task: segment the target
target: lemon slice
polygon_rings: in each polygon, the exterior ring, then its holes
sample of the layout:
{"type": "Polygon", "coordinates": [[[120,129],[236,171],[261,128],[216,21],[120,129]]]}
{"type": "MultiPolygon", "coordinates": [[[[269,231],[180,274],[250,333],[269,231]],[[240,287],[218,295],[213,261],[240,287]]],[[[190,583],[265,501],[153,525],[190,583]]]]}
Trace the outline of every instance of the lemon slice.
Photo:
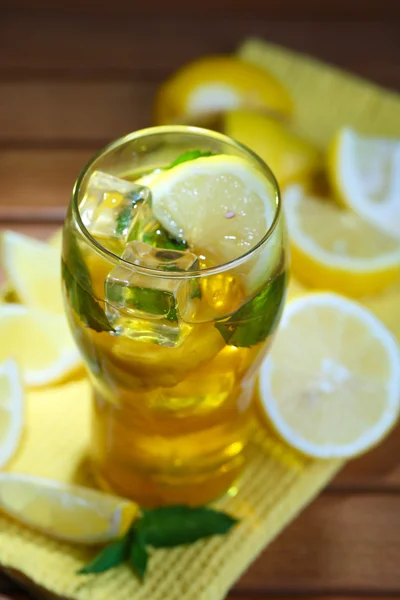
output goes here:
{"type": "Polygon", "coordinates": [[[263,159],[271,169],[282,187],[291,182],[307,182],[317,172],[321,165],[320,152],[311,144],[297,135],[281,122],[265,114],[257,113],[246,110],[228,111],[224,116],[224,130],[227,135],[246,145],[263,159]]]}
{"type": "Polygon", "coordinates": [[[138,511],[137,505],[117,497],[77,485],[72,485],[28,475],[16,473],[0,473],[0,508],[7,514],[25,525],[55,538],[73,543],[92,544],[103,543],[122,536],[128,529],[138,511]]]}
{"type": "Polygon", "coordinates": [[[369,136],[364,136],[349,128],[343,128],[337,134],[331,144],[328,155],[328,172],[330,180],[339,200],[374,225],[380,227],[389,234],[396,237],[400,240],[400,139],[385,139],[369,136]]]}
{"type": "Polygon", "coordinates": [[[327,459],[336,457],[347,458],[364,452],[379,442],[393,426],[399,414],[400,404],[400,356],[397,344],[393,336],[375,316],[360,305],[335,294],[323,293],[314,293],[292,301],[286,308],[271,353],[261,367],[259,383],[259,395],[269,420],[279,435],[292,446],[310,456],[327,459]]]}
{"type": "Polygon", "coordinates": [[[81,366],[81,359],[74,343],[65,317],[32,309],[16,304],[2,304],[0,308],[0,361],[10,358],[15,359],[21,370],[25,383],[30,386],[39,386],[53,383],[63,378],[81,366]]]}
{"type": "Polygon", "coordinates": [[[63,313],[63,303],[61,289],[61,264],[60,251],[46,243],[24,235],[10,231],[5,231],[2,237],[2,265],[13,288],[21,302],[30,307],[45,310],[56,313],[63,313]]]}
{"type": "Polygon", "coordinates": [[[246,161],[235,156],[217,155],[186,162],[160,174],[151,181],[151,188],[153,201],[152,205],[155,216],[168,231],[177,238],[184,238],[194,247],[197,254],[202,254],[219,264],[233,260],[248,251],[259,242],[266,233],[273,220],[277,201],[276,192],[273,187],[256,168],[246,161]]]}
{"type": "Polygon", "coordinates": [[[292,111],[292,101],[286,88],[271,74],[265,70],[232,56],[221,56],[204,57],[187,64],[173,75],[159,88],[156,98],[154,111],[156,124],[165,124],[181,122],[201,122],[206,118],[226,110],[244,107],[265,110],[285,116],[290,115],[292,111]]]}
{"type": "Polygon", "coordinates": [[[0,364],[0,468],[3,468],[8,461],[12,458],[18,448],[23,428],[23,402],[24,398],[22,386],[17,366],[15,362],[10,359],[0,364]]]}
{"type": "Polygon", "coordinates": [[[285,192],[283,202],[289,230],[293,274],[302,282],[314,288],[329,289],[351,296],[359,296],[377,293],[387,287],[400,276],[400,242],[373,226],[354,213],[341,210],[334,204],[328,201],[305,196],[300,187],[292,186],[285,192]]]}

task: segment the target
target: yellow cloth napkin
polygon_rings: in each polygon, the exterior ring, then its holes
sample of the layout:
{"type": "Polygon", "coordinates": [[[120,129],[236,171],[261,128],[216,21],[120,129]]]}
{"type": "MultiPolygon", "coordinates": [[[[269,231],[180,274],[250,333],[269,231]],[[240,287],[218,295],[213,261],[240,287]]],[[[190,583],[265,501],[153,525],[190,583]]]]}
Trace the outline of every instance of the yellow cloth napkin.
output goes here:
{"type": "MultiPolygon", "coordinates": [[[[318,462],[301,457],[260,430],[236,496],[223,498],[217,505],[241,519],[240,523],[227,537],[216,537],[185,548],[155,551],[151,558],[148,576],[144,584],[140,585],[128,567],[123,566],[98,576],[79,577],[74,572],[92,557],[92,551],[52,540],[31,531],[0,515],[0,564],[18,569],[35,582],[53,592],[67,598],[81,600],[221,600],[262,549],[310,502],[341,467],[341,461],[318,462]]],[[[292,93],[295,103],[295,118],[298,128],[322,148],[339,126],[350,124],[368,133],[400,135],[400,102],[397,96],[312,60],[275,46],[249,40],[240,48],[239,55],[267,67],[277,75],[292,93]]],[[[88,381],[83,380],[51,389],[29,392],[27,400],[26,430],[21,449],[9,469],[56,479],[90,485],[84,459],[90,431],[90,394],[88,381]]],[[[367,299],[365,303],[400,337],[400,285],[384,297],[367,299]]]]}
{"type": "MultiPolygon", "coordinates": [[[[217,537],[183,548],[155,551],[151,558],[148,575],[144,584],[139,583],[128,567],[121,567],[98,576],[79,576],[74,573],[93,556],[93,550],[58,542],[22,527],[5,517],[0,515],[0,564],[20,570],[31,579],[54,593],[78,600],[109,600],[114,597],[120,600],[220,600],[235,581],[263,548],[320,490],[342,465],[339,461],[315,462],[302,458],[260,431],[257,443],[252,450],[250,463],[240,483],[238,495],[220,500],[217,506],[240,518],[241,522],[228,537],[217,537]]],[[[60,480],[90,484],[84,461],[90,430],[90,391],[88,381],[82,380],[54,388],[28,393],[25,437],[21,450],[11,466],[12,470],[60,480]]]]}

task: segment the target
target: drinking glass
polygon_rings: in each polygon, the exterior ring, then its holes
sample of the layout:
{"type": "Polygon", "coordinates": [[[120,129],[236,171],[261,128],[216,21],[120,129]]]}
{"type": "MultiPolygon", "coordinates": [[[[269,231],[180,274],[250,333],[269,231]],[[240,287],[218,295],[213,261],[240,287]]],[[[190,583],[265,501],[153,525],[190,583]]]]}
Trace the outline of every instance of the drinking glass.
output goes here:
{"type": "MultiPolygon", "coordinates": [[[[63,230],[63,290],[67,315],[72,331],[85,363],[92,388],[92,431],[89,452],[93,472],[100,487],[135,500],[144,506],[182,503],[192,505],[203,504],[223,494],[237,478],[246,461],[246,449],[255,427],[254,390],[258,368],[268,349],[279,320],[285,296],[287,264],[286,236],[277,182],[268,167],[247,148],[219,133],[187,126],[167,126],[150,128],[130,134],[110,144],[87,164],[77,179],[63,230]],[[262,237],[232,260],[204,262],[204,250],[207,246],[207,228],[201,249],[174,238],[160,223],[152,212],[151,191],[153,178],[167,170],[178,156],[193,149],[198,153],[237,157],[262,181],[265,207],[270,217],[262,237]]],[[[245,209],[247,200],[239,185],[237,193],[245,209]]],[[[199,209],[207,210],[200,194],[197,200],[199,209]]]]}

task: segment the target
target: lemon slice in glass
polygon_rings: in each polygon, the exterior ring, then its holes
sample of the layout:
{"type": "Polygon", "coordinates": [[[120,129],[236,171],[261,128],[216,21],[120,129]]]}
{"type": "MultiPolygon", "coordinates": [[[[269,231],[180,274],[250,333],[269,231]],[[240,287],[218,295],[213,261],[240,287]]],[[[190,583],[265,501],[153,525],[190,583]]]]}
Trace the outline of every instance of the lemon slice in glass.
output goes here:
{"type": "Polygon", "coordinates": [[[122,536],[127,530],[138,513],[138,507],[133,503],[120,498],[84,487],[17,473],[0,473],[0,508],[7,514],[27,526],[57,539],[74,543],[89,544],[103,543],[122,536]]]}
{"type": "Polygon", "coordinates": [[[364,452],[379,442],[395,424],[400,411],[400,354],[395,338],[376,317],[361,305],[335,294],[323,293],[314,293],[290,302],[286,308],[270,354],[261,367],[259,383],[259,395],[261,403],[269,422],[280,436],[289,444],[307,455],[318,458],[348,458],[364,452]]]}
{"type": "Polygon", "coordinates": [[[183,163],[154,177],[150,185],[152,193],[152,208],[156,217],[170,234],[177,238],[186,239],[193,248],[197,255],[202,254],[214,264],[220,264],[231,261],[246,253],[262,239],[273,222],[277,202],[276,191],[271,183],[263,176],[261,172],[242,158],[222,154],[203,158],[183,163]]]}

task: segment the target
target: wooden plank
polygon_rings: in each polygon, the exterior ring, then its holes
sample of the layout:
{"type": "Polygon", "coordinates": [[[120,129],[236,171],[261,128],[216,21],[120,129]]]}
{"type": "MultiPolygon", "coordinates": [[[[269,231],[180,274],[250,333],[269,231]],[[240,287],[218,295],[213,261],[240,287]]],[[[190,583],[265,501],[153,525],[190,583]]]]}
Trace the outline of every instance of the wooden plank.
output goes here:
{"type": "Polygon", "coordinates": [[[262,590],[271,593],[283,593],[300,592],[364,594],[385,593],[400,594],[400,571],[399,567],[400,551],[400,495],[351,495],[341,494],[329,495],[323,494],[290,525],[264,552],[235,587],[238,591],[249,591],[262,590]]]}
{"type": "Polygon", "coordinates": [[[38,224],[26,224],[22,223],[17,225],[8,226],[4,223],[0,223],[0,233],[6,229],[11,229],[18,232],[28,235],[30,235],[36,238],[44,240],[48,239],[61,227],[57,224],[48,224],[44,223],[38,224]]]}
{"type": "MultiPolygon", "coordinates": [[[[293,595],[289,596],[272,596],[268,594],[254,594],[250,592],[243,594],[237,594],[234,590],[227,595],[226,600],[298,600],[298,597],[293,595]]],[[[359,596],[355,597],[349,596],[302,596],[302,600],[370,600],[371,596],[359,596]]],[[[33,597],[27,593],[18,591],[16,592],[11,591],[5,595],[0,593],[0,600],[32,600],[33,597]]],[[[400,596],[385,596],[374,596],[374,600],[388,600],[389,597],[392,600],[400,600],[400,596]]]]}
{"type": "Polygon", "coordinates": [[[72,140],[90,140],[92,145],[100,144],[139,128],[147,126],[151,123],[151,108],[156,84],[144,82],[93,82],[89,83],[56,81],[49,82],[39,81],[24,82],[0,82],[0,145],[3,147],[16,142],[40,145],[43,141],[56,141],[61,145],[72,140]]]}
{"type": "Polygon", "coordinates": [[[0,221],[63,221],[74,183],[80,171],[97,149],[92,150],[52,150],[0,151],[0,176],[1,186],[0,221]]]}
{"type": "MultiPolygon", "coordinates": [[[[397,426],[382,443],[368,453],[357,459],[350,461],[342,471],[331,484],[330,489],[337,491],[358,491],[377,490],[396,491],[400,494],[400,426],[397,426]]],[[[399,501],[399,511],[400,509],[400,499],[399,501]]]]}
{"type": "Polygon", "coordinates": [[[199,22],[184,15],[180,19],[135,17],[135,22],[117,15],[107,19],[98,16],[96,10],[96,15],[75,17],[25,16],[6,15],[0,22],[0,78],[33,77],[96,78],[129,79],[141,77],[160,80],[182,64],[201,55],[232,51],[242,39],[249,35],[258,36],[301,52],[310,54],[386,85],[400,89],[400,63],[394,59],[399,56],[400,25],[398,21],[388,22],[312,22],[304,20],[272,22],[267,11],[262,19],[247,18],[238,19],[233,16],[215,17],[206,23],[207,35],[199,22]],[[149,44],[149,31],[152,36],[149,44]]]}
{"type": "Polygon", "coordinates": [[[220,0],[216,3],[212,0],[204,0],[200,3],[188,3],[184,0],[171,0],[167,3],[161,3],[157,0],[147,0],[147,2],[133,3],[128,0],[116,0],[112,3],[98,3],[94,0],[65,0],[55,3],[51,0],[36,0],[34,4],[29,0],[2,0],[1,7],[35,14],[49,11],[60,14],[96,14],[151,15],[155,13],[162,16],[173,15],[177,17],[184,15],[194,16],[206,19],[211,14],[227,15],[232,13],[245,16],[251,13],[255,15],[268,15],[270,19],[281,18],[286,18],[289,14],[291,19],[305,18],[314,19],[359,19],[361,14],[363,19],[382,19],[399,15],[399,5],[397,0],[382,0],[378,2],[371,0],[354,0],[350,2],[346,0],[326,0],[322,3],[317,0],[304,0],[300,3],[296,0],[248,0],[244,2],[240,0],[220,0]]]}

